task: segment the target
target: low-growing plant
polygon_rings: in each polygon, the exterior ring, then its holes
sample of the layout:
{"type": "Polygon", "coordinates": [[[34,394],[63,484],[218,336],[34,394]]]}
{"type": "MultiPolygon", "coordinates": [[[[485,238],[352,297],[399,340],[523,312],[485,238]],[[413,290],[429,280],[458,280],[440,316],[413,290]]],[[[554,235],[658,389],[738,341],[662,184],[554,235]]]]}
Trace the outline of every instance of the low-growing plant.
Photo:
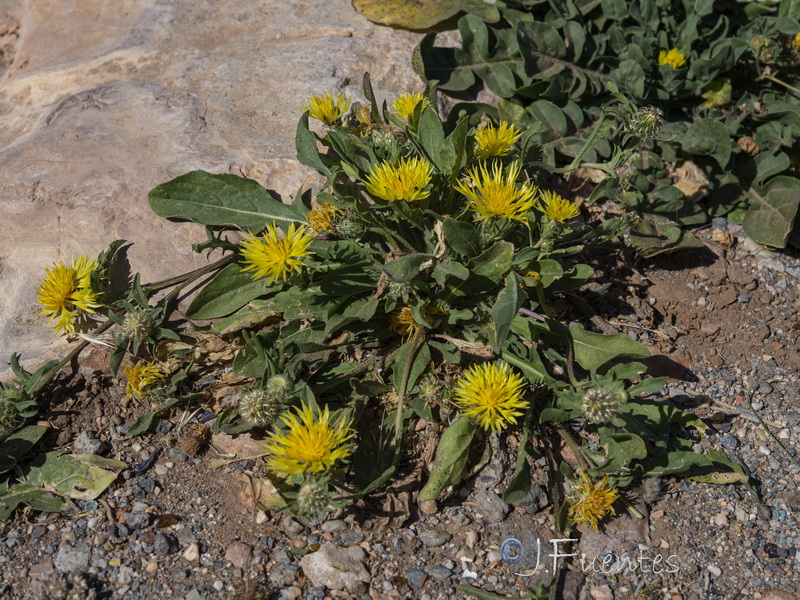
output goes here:
{"type": "MultiPolygon", "coordinates": [[[[624,334],[600,334],[564,320],[553,307],[555,298],[580,288],[594,273],[582,260],[588,251],[629,230],[639,220],[631,211],[596,225],[582,218],[578,205],[527,176],[524,165],[536,145],[537,127],[524,129],[470,110],[444,120],[436,111],[436,87],[379,103],[365,75],[362,105],[330,92],[310,99],[296,129],[298,160],[318,170],[325,182],[317,193],[298,193],[290,204],[282,203],[257,182],[232,175],[193,171],[156,187],[148,194],[151,207],[160,217],[193,221],[207,227],[208,239],[194,249],[202,252],[217,249],[228,255],[205,269],[150,286],[141,286],[136,275],[129,290],[113,292],[106,285],[108,264],[119,242],[93,263],[88,278],[80,268],[59,279],[63,294],[48,293],[50,315],[73,314],[71,334],[84,336],[84,344],[115,323],[120,327],[111,359],[112,371],[124,362],[130,398],[154,403],[127,432],[139,434],[179,402],[196,403],[202,396],[197,382],[207,374],[197,363],[203,336],[217,335],[239,349],[230,362],[235,375],[249,384],[240,399],[220,408],[213,430],[234,434],[252,430],[266,431],[267,477],[258,485],[276,492],[261,506],[291,510],[308,517],[387,486],[412,454],[413,421],[424,418],[439,435],[435,457],[418,501],[425,512],[469,471],[470,457],[492,435],[510,436],[518,449],[516,466],[503,498],[512,503],[528,493],[532,480],[528,458],[541,456],[542,440],[554,438],[571,450],[576,462],[558,466],[565,485],[553,490],[561,529],[581,522],[597,528],[640,478],[678,475],[716,483],[748,480],[721,452],[695,453],[690,428],[702,433],[705,427],[697,418],[653,397],[666,379],[646,377],[644,365],[631,359],[650,355],[647,348],[624,334]],[[184,313],[190,324],[177,333],[164,329],[169,306],[177,291],[213,271],[184,313]],[[84,312],[107,321],[89,334],[81,329],[84,312]],[[168,287],[176,288],[152,307],[153,292],[168,287]]],[[[602,109],[603,119],[576,154],[579,163],[604,139],[619,157],[634,151],[629,123],[637,108],[612,87],[621,107],[602,109]]],[[[33,377],[52,376],[57,365],[33,377]]]]}

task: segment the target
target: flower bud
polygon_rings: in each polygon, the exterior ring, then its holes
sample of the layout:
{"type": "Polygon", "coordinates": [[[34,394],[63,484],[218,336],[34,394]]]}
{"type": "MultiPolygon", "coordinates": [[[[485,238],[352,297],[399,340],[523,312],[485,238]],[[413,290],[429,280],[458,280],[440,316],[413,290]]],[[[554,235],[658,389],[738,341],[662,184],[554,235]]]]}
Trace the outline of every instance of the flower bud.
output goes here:
{"type": "Polygon", "coordinates": [[[346,217],[342,219],[342,220],[335,224],[335,234],[343,238],[351,239],[359,237],[363,233],[365,228],[361,223],[354,221],[346,217]]]}
{"type": "Polygon", "coordinates": [[[303,483],[298,491],[296,499],[298,513],[302,516],[310,518],[320,513],[326,512],[331,509],[330,496],[327,485],[317,479],[308,479],[303,483]]]}
{"type": "Polygon", "coordinates": [[[641,108],[631,117],[628,128],[630,133],[641,140],[646,140],[655,139],[658,135],[663,124],[663,113],[660,109],[650,106],[641,108]]]}
{"type": "Polygon", "coordinates": [[[267,393],[275,400],[279,402],[287,398],[292,389],[293,385],[289,378],[282,374],[274,376],[268,380],[265,388],[267,393]]]}
{"type": "Polygon", "coordinates": [[[591,388],[585,392],[582,401],[582,410],[588,421],[595,423],[602,423],[610,421],[618,413],[618,396],[616,392],[603,388],[591,388]]]}
{"type": "Polygon", "coordinates": [[[153,328],[153,322],[148,311],[140,309],[136,309],[127,313],[124,319],[121,327],[121,331],[124,336],[129,339],[140,343],[148,339],[152,332],[153,328]]]}
{"type": "Polygon", "coordinates": [[[250,389],[243,394],[239,400],[239,414],[247,421],[257,427],[266,428],[276,419],[280,412],[280,403],[264,390],[260,389],[250,389]]]}
{"type": "Polygon", "coordinates": [[[19,417],[19,411],[15,403],[5,397],[0,397],[0,432],[4,432],[13,427],[18,423],[19,417]]]}

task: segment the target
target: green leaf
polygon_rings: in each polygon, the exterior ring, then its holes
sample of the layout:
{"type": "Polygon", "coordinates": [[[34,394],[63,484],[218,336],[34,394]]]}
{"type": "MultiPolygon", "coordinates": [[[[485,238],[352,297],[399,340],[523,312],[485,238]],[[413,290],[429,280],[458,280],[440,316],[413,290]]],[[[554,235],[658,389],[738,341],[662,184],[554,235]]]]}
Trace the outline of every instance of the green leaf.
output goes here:
{"type": "Polygon", "coordinates": [[[448,246],[463,257],[469,259],[477,256],[482,250],[482,246],[480,234],[477,228],[471,223],[456,220],[450,217],[446,217],[442,223],[442,230],[448,246]]]}
{"type": "Polygon", "coordinates": [[[507,486],[502,495],[502,500],[508,504],[512,504],[521,500],[530,492],[532,482],[530,465],[528,463],[527,457],[534,452],[531,443],[526,435],[519,447],[517,456],[517,460],[515,470],[507,486]]]}
{"type": "Polygon", "coordinates": [[[710,456],[704,456],[694,452],[677,450],[659,456],[650,461],[643,463],[641,469],[645,475],[661,477],[668,475],[678,475],[705,482],[722,484],[727,483],[741,482],[746,483],[750,478],[743,473],[741,467],[720,456],[721,453],[714,453],[710,456]]]}
{"type": "Polygon", "coordinates": [[[371,21],[385,25],[398,26],[414,30],[422,30],[431,28],[463,11],[474,14],[488,22],[495,22],[499,20],[499,12],[495,6],[482,0],[352,0],[353,7],[371,21]]]}
{"type": "Polygon", "coordinates": [[[722,169],[726,168],[731,155],[731,142],[727,127],[722,123],[716,120],[707,118],[697,120],[689,126],[684,135],[682,142],[682,150],[687,153],[712,156],[719,164],[722,169]]]}
{"type": "Polygon", "coordinates": [[[767,152],[762,152],[757,155],[754,160],[756,166],[757,174],[755,181],[757,183],[762,182],[772,176],[784,171],[790,167],[790,160],[787,154],[783,152],[776,154],[771,154],[767,152]]]}
{"type": "Polygon", "coordinates": [[[479,77],[491,91],[502,97],[512,97],[517,89],[516,71],[521,62],[515,37],[511,29],[493,29],[491,33],[485,23],[476,16],[466,15],[459,20],[458,26],[463,49],[449,48],[434,48],[435,34],[430,34],[424,38],[420,44],[419,49],[424,65],[425,76],[429,80],[438,80],[440,89],[450,91],[463,91],[472,86],[479,77]]]}
{"type": "Polygon", "coordinates": [[[542,424],[549,422],[559,423],[568,421],[572,418],[572,414],[567,411],[550,407],[546,407],[540,412],[539,421],[542,424]]]}
{"type": "Polygon", "coordinates": [[[800,179],[787,176],[779,176],[772,179],[763,186],[755,186],[750,190],[749,199],[751,204],[744,221],[743,226],[748,235],[759,243],[779,248],[785,247],[787,239],[791,231],[800,203],[800,179]]]}
{"type": "Polygon", "coordinates": [[[186,312],[186,316],[191,319],[212,319],[226,316],[241,308],[251,301],[275,289],[267,277],[253,281],[250,274],[242,271],[242,266],[238,264],[231,264],[222,269],[200,292],[191,303],[186,312]]]}
{"type": "Polygon", "coordinates": [[[781,17],[787,17],[800,20],[800,0],[783,0],[779,3],[778,14],[781,17]]]}
{"type": "Polygon", "coordinates": [[[433,257],[433,255],[417,253],[404,256],[391,261],[385,264],[382,269],[391,280],[398,283],[406,283],[411,281],[418,273],[422,264],[433,257]]]}
{"type": "Polygon", "coordinates": [[[27,485],[18,485],[0,494],[0,520],[5,520],[21,505],[26,505],[35,510],[46,512],[59,512],[64,508],[65,504],[63,500],[53,495],[38,487],[27,485]]]}
{"type": "Polygon", "coordinates": [[[422,148],[432,162],[440,171],[449,173],[452,168],[452,164],[454,157],[453,149],[448,147],[450,151],[445,153],[445,135],[441,120],[432,107],[428,106],[424,108],[417,126],[417,135],[422,148]]]}
{"type": "Polygon", "coordinates": [[[378,274],[363,263],[359,264],[346,265],[334,269],[326,273],[320,284],[320,289],[324,294],[332,296],[350,296],[365,292],[374,290],[377,284],[378,274]]]}
{"type": "Polygon", "coordinates": [[[472,266],[472,270],[476,275],[497,281],[509,271],[512,265],[514,254],[514,245],[508,242],[501,241],[495,244],[480,255],[475,259],[472,266]]]}
{"type": "Polygon", "coordinates": [[[56,450],[39,457],[32,465],[27,475],[25,483],[79,500],[91,500],[97,498],[117,477],[128,465],[123,462],[94,455],[83,454],[75,455],[65,455],[56,450]]]}
{"type": "Polygon", "coordinates": [[[159,216],[170,219],[186,219],[203,225],[232,226],[247,230],[261,231],[267,223],[274,222],[283,225],[304,222],[304,216],[296,206],[285,205],[272,197],[266,189],[255,181],[230,174],[213,174],[197,169],[158,186],[149,192],[148,197],[152,210],[159,216]]]}
{"type": "Polygon", "coordinates": [[[497,299],[490,311],[494,326],[493,333],[491,337],[491,346],[495,353],[499,353],[509,332],[513,320],[517,315],[519,309],[525,299],[525,295],[519,285],[519,278],[513,271],[506,276],[505,285],[499,294],[497,299]]]}
{"type": "Polygon", "coordinates": [[[589,371],[595,371],[609,361],[622,356],[647,357],[650,353],[646,346],[621,333],[609,335],[589,332],[579,325],[571,325],[569,331],[573,342],[574,358],[583,368],[589,371]]]}
{"type": "Polygon", "coordinates": [[[443,432],[438,443],[436,453],[429,478],[418,497],[419,502],[437,499],[445,487],[456,484],[460,481],[469,456],[469,449],[477,427],[472,420],[462,415],[443,432]]]}
{"type": "Polygon", "coordinates": [[[47,428],[42,426],[27,426],[6,438],[0,446],[0,474],[8,471],[35,446],[47,430],[47,428]]]}
{"type": "Polygon", "coordinates": [[[436,263],[432,272],[433,277],[439,285],[445,285],[446,278],[451,277],[464,281],[469,277],[469,271],[463,264],[450,260],[452,259],[445,258],[445,259],[436,263]]]}
{"type": "Polygon", "coordinates": [[[594,269],[590,266],[585,264],[579,263],[569,271],[565,273],[559,278],[554,280],[550,288],[553,291],[567,291],[577,289],[583,286],[588,279],[594,274],[594,269]]]}
{"type": "MultiPolygon", "coordinates": [[[[407,384],[407,390],[411,390],[422,375],[429,367],[431,360],[431,352],[427,343],[422,343],[417,350],[413,360],[407,384]]],[[[414,344],[413,340],[409,340],[398,350],[392,362],[392,375],[391,379],[396,389],[400,389],[401,385],[401,381],[408,361],[410,352],[414,344]]]]}
{"type": "Polygon", "coordinates": [[[308,113],[304,112],[299,122],[296,130],[295,143],[298,161],[302,164],[316,169],[328,177],[332,171],[325,165],[320,155],[317,144],[317,139],[313,132],[309,130],[309,120],[308,113]]]}

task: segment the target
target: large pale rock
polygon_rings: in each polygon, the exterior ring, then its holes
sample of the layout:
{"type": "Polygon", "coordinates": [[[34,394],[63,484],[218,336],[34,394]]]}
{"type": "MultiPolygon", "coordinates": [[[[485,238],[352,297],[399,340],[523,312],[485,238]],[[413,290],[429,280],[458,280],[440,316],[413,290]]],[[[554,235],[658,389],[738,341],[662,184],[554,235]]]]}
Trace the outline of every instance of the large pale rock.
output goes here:
{"type": "Polygon", "coordinates": [[[300,565],[304,573],[315,586],[323,586],[333,590],[345,590],[354,591],[358,589],[359,585],[370,581],[370,575],[363,563],[366,555],[363,549],[357,546],[346,548],[340,548],[330,543],[324,543],[318,551],[307,554],[300,560],[300,565]]]}
{"type": "Polygon", "coordinates": [[[132,241],[127,257],[145,282],[167,278],[207,264],[205,257],[191,252],[190,244],[206,239],[201,227],[163,221],[150,212],[145,194],[156,185],[192,169],[244,174],[289,200],[301,185],[315,180],[312,172],[295,162],[294,131],[306,98],[331,88],[361,100],[361,77],[370,71],[377,95],[390,99],[401,91],[422,89],[410,66],[410,54],[420,35],[376,26],[351,9],[350,0],[290,0],[247,3],[236,0],[140,0],[120,3],[101,0],[7,0],[0,5],[0,217],[4,233],[0,238],[0,378],[8,375],[7,359],[13,351],[21,352],[23,365],[32,368],[65,352],[66,342],[55,337],[38,313],[34,288],[50,263],[82,254],[96,255],[116,238],[132,241]]]}

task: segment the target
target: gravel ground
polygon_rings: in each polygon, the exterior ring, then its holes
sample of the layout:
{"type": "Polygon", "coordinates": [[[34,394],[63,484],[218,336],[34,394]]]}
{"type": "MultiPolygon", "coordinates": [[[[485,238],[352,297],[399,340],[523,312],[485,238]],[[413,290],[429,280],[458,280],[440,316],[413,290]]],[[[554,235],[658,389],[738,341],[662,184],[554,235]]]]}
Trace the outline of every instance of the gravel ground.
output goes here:
{"type": "MultiPolygon", "coordinates": [[[[315,522],[256,511],[241,484],[263,467],[257,459],[210,469],[216,451],[258,454],[259,440],[215,436],[209,449],[195,456],[186,453],[185,432],[166,420],[153,432],[132,439],[121,434],[138,409],[125,403],[122,385],[96,371],[91,356],[83,360],[80,375],[59,379],[51,393],[50,411],[41,415],[53,428],[49,444],[107,455],[132,464],[98,501],[78,502],[70,512],[55,515],[21,511],[0,526],[1,598],[162,598],[194,600],[201,598],[342,599],[417,598],[425,600],[466,597],[455,588],[462,582],[509,596],[520,595],[539,576],[558,585],[557,598],[685,600],[755,598],[778,600],[797,598],[800,587],[800,502],[797,433],[800,420],[797,298],[800,287],[800,260],[795,256],[769,252],[747,241],[738,228],[717,220],[714,229],[700,233],[710,250],[684,260],[670,255],[651,261],[622,261],[606,270],[624,283],[612,300],[593,302],[600,317],[649,344],[669,360],[654,366],[673,375],[662,397],[699,415],[710,428],[696,439],[695,450],[718,449],[750,471],[756,486],[703,484],[669,478],[641,490],[637,505],[645,519],[622,515],[608,522],[600,534],[580,527],[566,542],[554,528],[543,459],[533,465],[534,484],[528,497],[511,507],[499,499],[513,466],[516,440],[489,439],[493,453],[487,464],[450,493],[434,516],[417,513],[414,500],[422,465],[409,464],[407,477],[389,490],[339,510],[315,522]],[[520,552],[524,548],[522,559],[512,565],[502,556],[520,552]],[[554,546],[563,556],[556,559],[557,574],[552,573],[554,546]],[[149,468],[136,470],[157,452],[149,468]]],[[[436,432],[431,424],[416,433],[422,441],[436,432]]]]}

